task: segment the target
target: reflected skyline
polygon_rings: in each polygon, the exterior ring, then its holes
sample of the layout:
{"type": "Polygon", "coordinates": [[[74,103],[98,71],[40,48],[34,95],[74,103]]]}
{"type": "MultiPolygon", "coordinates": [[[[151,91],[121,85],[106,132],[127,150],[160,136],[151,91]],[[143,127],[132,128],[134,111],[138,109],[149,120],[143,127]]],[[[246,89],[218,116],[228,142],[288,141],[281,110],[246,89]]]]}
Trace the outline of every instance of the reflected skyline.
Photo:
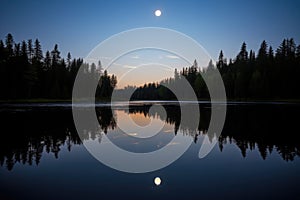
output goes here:
{"type": "MultiPolygon", "coordinates": [[[[148,152],[161,148],[165,145],[175,145],[167,143],[179,133],[188,137],[193,137],[194,143],[196,144],[202,141],[204,137],[209,137],[211,142],[214,137],[206,132],[210,121],[210,104],[200,105],[201,117],[197,130],[193,130],[188,124],[180,124],[180,108],[175,105],[163,105],[167,113],[166,119],[159,112],[149,113],[150,105],[136,105],[130,106],[128,111],[120,107],[112,108],[108,107],[97,107],[96,109],[99,125],[91,125],[91,130],[85,130],[86,136],[83,141],[95,141],[101,145],[101,135],[106,134],[112,142],[120,147],[133,152],[148,152]],[[137,138],[134,132],[127,135],[121,132],[118,128],[113,116],[118,120],[123,120],[122,115],[130,115],[134,121],[141,125],[148,125],[151,119],[158,122],[165,122],[165,125],[159,133],[149,138],[137,138]]],[[[72,114],[70,108],[49,108],[41,107],[37,110],[33,110],[21,108],[11,110],[1,111],[0,118],[2,122],[2,130],[5,139],[1,140],[0,151],[0,163],[2,167],[12,170],[15,164],[19,163],[31,165],[39,165],[44,154],[53,154],[54,158],[59,158],[59,153],[64,147],[71,151],[74,145],[82,145],[82,142],[78,136],[73,123],[72,114]]],[[[218,149],[222,152],[226,145],[234,145],[238,147],[241,156],[246,158],[249,151],[258,151],[263,160],[267,159],[273,153],[278,154],[284,161],[291,161],[300,156],[300,146],[295,139],[297,135],[297,120],[295,117],[300,108],[299,105],[287,105],[283,106],[269,105],[248,105],[230,106],[229,104],[228,109],[227,118],[224,129],[218,142],[218,149]]]]}

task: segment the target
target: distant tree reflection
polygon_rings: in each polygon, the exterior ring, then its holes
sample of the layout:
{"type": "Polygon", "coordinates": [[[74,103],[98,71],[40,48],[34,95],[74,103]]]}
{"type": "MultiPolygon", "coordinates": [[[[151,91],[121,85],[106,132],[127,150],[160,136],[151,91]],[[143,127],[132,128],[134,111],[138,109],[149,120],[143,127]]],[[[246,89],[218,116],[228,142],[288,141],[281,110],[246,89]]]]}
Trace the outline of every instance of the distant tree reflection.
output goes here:
{"type": "MultiPolygon", "coordinates": [[[[55,158],[59,158],[59,153],[63,147],[70,151],[74,145],[81,145],[82,142],[77,133],[73,121],[71,109],[36,109],[21,110],[23,109],[5,110],[0,112],[1,127],[0,154],[0,165],[5,166],[8,170],[12,170],[15,164],[19,163],[31,165],[38,165],[41,161],[43,153],[53,154],[55,158]]],[[[297,118],[300,106],[294,105],[248,105],[230,106],[229,104],[225,125],[222,134],[219,138],[219,148],[222,153],[227,144],[234,144],[240,149],[242,157],[246,157],[249,151],[257,150],[260,154],[262,159],[267,159],[270,154],[275,151],[286,161],[293,161],[295,157],[300,156],[300,144],[296,139],[299,132],[297,118]]],[[[121,107],[112,109],[108,107],[97,107],[96,112],[99,124],[95,125],[91,125],[90,130],[83,130],[87,133],[85,139],[98,139],[101,144],[101,134],[108,134],[116,128],[117,123],[114,119],[118,120],[116,115],[115,110],[121,110],[128,114],[133,114],[137,113],[142,114],[146,117],[152,117],[161,119],[174,127],[174,136],[177,134],[182,134],[192,138],[197,144],[199,136],[208,136],[211,141],[214,136],[207,133],[210,120],[210,104],[200,105],[201,116],[198,128],[192,128],[188,123],[184,124],[180,124],[180,107],[177,105],[164,105],[167,115],[165,118],[160,112],[152,113],[149,112],[150,105],[130,106],[127,111],[121,107]]]]}

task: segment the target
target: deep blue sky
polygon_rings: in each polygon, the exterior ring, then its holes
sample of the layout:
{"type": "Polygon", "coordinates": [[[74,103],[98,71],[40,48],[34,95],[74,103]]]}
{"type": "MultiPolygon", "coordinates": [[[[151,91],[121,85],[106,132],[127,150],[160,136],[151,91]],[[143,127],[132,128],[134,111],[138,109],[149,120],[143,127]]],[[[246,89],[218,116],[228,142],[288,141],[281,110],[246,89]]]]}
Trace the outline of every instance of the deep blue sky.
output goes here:
{"type": "Polygon", "coordinates": [[[123,0],[87,1],[58,0],[44,1],[2,0],[0,4],[1,9],[0,16],[0,38],[4,39],[7,33],[12,33],[16,41],[38,38],[41,42],[44,50],[53,48],[54,44],[58,43],[64,57],[69,50],[74,57],[85,57],[97,44],[113,34],[133,28],[149,26],[171,28],[189,35],[197,41],[216,59],[221,48],[223,49],[226,57],[234,57],[238,52],[243,41],[248,44],[248,48],[257,51],[260,43],[264,39],[276,49],[283,38],[293,37],[296,42],[300,42],[300,1],[296,0],[276,1],[278,0],[269,1],[257,0],[245,1],[185,0],[178,1],[174,0],[141,0],[127,1],[123,0]],[[155,17],[153,13],[155,9],[162,9],[162,17],[155,17]]]}

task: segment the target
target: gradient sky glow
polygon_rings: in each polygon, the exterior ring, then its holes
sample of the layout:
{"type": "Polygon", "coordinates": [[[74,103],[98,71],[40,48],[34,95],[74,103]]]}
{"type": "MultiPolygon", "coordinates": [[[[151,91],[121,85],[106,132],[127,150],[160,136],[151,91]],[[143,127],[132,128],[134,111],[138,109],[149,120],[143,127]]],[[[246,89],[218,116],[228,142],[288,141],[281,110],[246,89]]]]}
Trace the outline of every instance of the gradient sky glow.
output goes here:
{"type": "Polygon", "coordinates": [[[169,77],[173,77],[175,68],[180,69],[189,66],[189,63],[177,56],[168,52],[163,51],[159,50],[147,49],[132,52],[121,57],[112,64],[107,70],[112,74],[117,75],[118,81],[117,88],[122,88],[128,85],[142,86],[147,82],[159,82],[159,81],[169,77]]]}
{"type": "Polygon", "coordinates": [[[38,38],[41,42],[44,50],[52,50],[55,43],[59,43],[59,48],[64,56],[70,51],[73,57],[84,57],[99,43],[112,35],[132,28],[149,27],[162,27],[177,30],[193,38],[205,48],[215,60],[222,48],[226,57],[235,57],[238,52],[243,41],[247,43],[249,49],[257,50],[263,38],[276,49],[283,38],[293,37],[297,43],[300,42],[300,1],[296,0],[278,1],[279,0],[267,1],[256,0],[248,1],[242,1],[190,0],[186,1],[166,0],[136,0],[126,1],[122,0],[84,1],[61,0],[43,1],[2,0],[0,16],[0,38],[4,39],[8,32],[12,33],[16,41],[38,38]],[[155,17],[154,12],[157,8],[162,11],[162,17],[155,17]]]}

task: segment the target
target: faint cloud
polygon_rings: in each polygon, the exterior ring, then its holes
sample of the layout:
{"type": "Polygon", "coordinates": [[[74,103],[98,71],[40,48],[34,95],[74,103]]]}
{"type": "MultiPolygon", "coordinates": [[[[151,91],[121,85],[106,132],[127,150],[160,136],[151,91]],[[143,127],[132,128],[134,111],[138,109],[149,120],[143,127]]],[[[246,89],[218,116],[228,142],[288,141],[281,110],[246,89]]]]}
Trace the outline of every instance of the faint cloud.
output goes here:
{"type": "Polygon", "coordinates": [[[128,65],[123,65],[123,68],[133,69],[138,68],[136,66],[128,65]]]}
{"type": "Polygon", "coordinates": [[[180,59],[180,57],[173,55],[167,55],[164,57],[171,59],[180,59]]]}

